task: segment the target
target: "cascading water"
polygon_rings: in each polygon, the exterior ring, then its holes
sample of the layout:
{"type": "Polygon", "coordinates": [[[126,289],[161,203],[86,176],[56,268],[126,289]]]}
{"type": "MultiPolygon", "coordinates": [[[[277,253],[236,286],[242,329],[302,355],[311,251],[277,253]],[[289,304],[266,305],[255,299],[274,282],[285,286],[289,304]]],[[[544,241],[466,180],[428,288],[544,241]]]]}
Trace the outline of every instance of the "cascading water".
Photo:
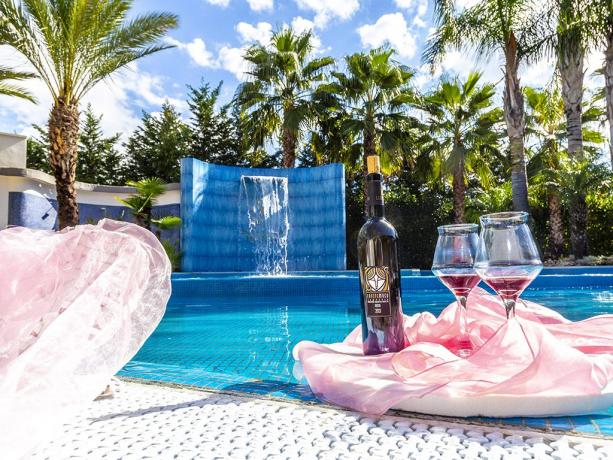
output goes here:
{"type": "Polygon", "coordinates": [[[275,275],[287,273],[287,246],[289,229],[288,208],[288,183],[287,178],[279,177],[255,176],[241,176],[239,202],[239,222],[243,222],[246,216],[246,233],[249,239],[253,242],[256,266],[256,272],[261,273],[275,275]]]}

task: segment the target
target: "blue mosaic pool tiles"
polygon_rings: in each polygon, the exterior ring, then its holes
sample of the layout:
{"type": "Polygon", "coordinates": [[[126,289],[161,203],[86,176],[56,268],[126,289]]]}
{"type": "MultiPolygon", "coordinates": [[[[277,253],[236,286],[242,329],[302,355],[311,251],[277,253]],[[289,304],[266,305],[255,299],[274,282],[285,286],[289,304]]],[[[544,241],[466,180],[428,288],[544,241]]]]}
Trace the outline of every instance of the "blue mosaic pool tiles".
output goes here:
{"type": "Polygon", "coordinates": [[[244,168],[209,164],[192,158],[184,158],[181,162],[181,177],[183,221],[182,232],[183,270],[193,272],[242,272],[255,270],[255,258],[252,253],[246,254],[240,249],[248,245],[248,236],[240,232],[240,219],[247,217],[238,215],[241,176],[287,177],[288,181],[288,200],[290,229],[288,239],[288,270],[292,272],[304,270],[344,270],[346,261],[345,248],[345,212],[344,167],[340,163],[313,168],[271,169],[244,168]]]}
{"type": "MultiPolygon", "coordinates": [[[[358,276],[356,271],[345,271],[341,272],[320,272],[308,274],[295,274],[285,277],[274,277],[249,274],[204,274],[193,273],[173,274],[173,297],[176,301],[182,298],[228,296],[255,296],[264,297],[268,296],[335,295],[355,296],[359,292],[358,276]]],[[[604,274],[598,275],[587,274],[557,275],[542,274],[534,280],[528,291],[552,289],[592,289],[596,288],[613,289],[613,274],[604,274]]],[[[449,293],[435,276],[413,276],[403,270],[402,275],[403,297],[415,292],[428,292],[449,293]]],[[[602,295],[611,295],[604,292],[602,295]]],[[[481,287],[487,288],[482,283],[481,287]]]]}

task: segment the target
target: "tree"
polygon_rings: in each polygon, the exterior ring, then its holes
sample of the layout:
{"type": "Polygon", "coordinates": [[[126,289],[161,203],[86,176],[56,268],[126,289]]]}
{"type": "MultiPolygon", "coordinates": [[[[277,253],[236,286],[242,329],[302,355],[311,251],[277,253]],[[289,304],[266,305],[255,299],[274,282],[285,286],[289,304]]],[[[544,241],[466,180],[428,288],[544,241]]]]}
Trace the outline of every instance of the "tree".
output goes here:
{"type": "Polygon", "coordinates": [[[157,218],[153,217],[153,208],[156,204],[159,197],[164,193],[165,189],[164,183],[160,178],[153,177],[136,181],[128,181],[127,185],[135,188],[137,192],[125,199],[115,198],[129,209],[138,225],[143,227],[150,231],[155,230],[155,234],[162,244],[172,264],[173,270],[178,270],[180,267],[181,253],[173,242],[162,239],[162,231],[167,230],[171,230],[181,225],[181,221],[180,217],[171,215],[157,218]]]}
{"type": "Polygon", "coordinates": [[[238,136],[237,120],[232,119],[229,113],[231,108],[229,104],[216,109],[222,84],[222,81],[214,89],[207,83],[197,88],[189,86],[188,104],[191,114],[189,125],[192,132],[191,139],[191,151],[193,156],[201,160],[218,164],[246,166],[238,136]]]}
{"type": "Polygon", "coordinates": [[[52,173],[48,158],[49,154],[49,144],[48,133],[46,129],[34,123],[33,128],[37,133],[37,137],[33,136],[28,137],[26,155],[26,162],[27,168],[38,170],[49,174],[52,173]]]}
{"type": "Polygon", "coordinates": [[[177,16],[165,13],[144,14],[128,19],[132,0],[21,0],[0,0],[0,45],[10,45],[23,55],[30,63],[53,97],[53,104],[49,118],[50,162],[55,179],[60,229],[79,224],[79,215],[74,184],[76,175],[79,123],[79,102],[90,89],[117,70],[138,59],[170,47],[157,41],[170,29],[177,25],[177,16]]]}
{"type": "Polygon", "coordinates": [[[28,72],[20,72],[5,66],[0,66],[0,95],[16,97],[28,100],[31,102],[37,102],[30,92],[17,84],[13,83],[13,81],[22,81],[37,77],[35,74],[28,72]]]}
{"type": "Polygon", "coordinates": [[[358,163],[366,176],[367,172],[367,156],[381,153],[385,164],[396,161],[407,152],[408,143],[404,142],[412,119],[408,116],[406,111],[410,104],[415,102],[417,98],[410,84],[413,74],[409,68],[392,60],[395,50],[378,48],[366,52],[356,53],[345,57],[346,72],[332,72],[333,81],[321,86],[318,91],[330,94],[333,98],[332,110],[343,111],[342,130],[361,143],[362,158],[358,163]]]}
{"type": "MultiPolygon", "coordinates": [[[[594,170],[584,165],[582,160],[569,161],[567,152],[564,147],[568,134],[564,101],[557,87],[549,90],[537,90],[529,87],[524,89],[529,110],[527,117],[527,133],[535,142],[535,151],[528,166],[532,184],[545,195],[549,217],[549,238],[547,252],[553,258],[559,258],[564,252],[564,229],[562,209],[563,205],[576,206],[582,196],[587,193],[587,184],[594,185],[585,176],[586,172],[594,170]],[[569,170],[576,166],[578,171],[569,170]]],[[[582,138],[587,144],[585,148],[593,156],[597,156],[598,146],[604,139],[599,131],[590,129],[590,124],[602,117],[600,108],[583,104],[586,108],[582,110],[582,138]]],[[[574,227],[578,225],[577,219],[570,216],[571,242],[578,232],[574,227]]]]}
{"type": "MultiPolygon", "coordinates": [[[[119,134],[107,138],[102,135],[101,120],[103,116],[97,118],[89,104],[84,117],[80,122],[78,152],[78,161],[76,173],[76,181],[110,185],[124,185],[124,170],[123,159],[115,146],[119,139],[119,134]]],[[[52,173],[49,161],[49,137],[47,129],[38,125],[32,125],[38,135],[28,138],[27,147],[27,167],[48,173],[52,173]]]]}
{"type": "Polygon", "coordinates": [[[443,80],[437,89],[424,99],[424,107],[428,114],[427,124],[433,141],[424,147],[443,165],[436,169],[440,172],[439,177],[451,175],[453,191],[453,211],[455,223],[463,223],[467,175],[470,171],[483,185],[488,185],[492,174],[488,164],[488,152],[497,150],[500,136],[495,127],[502,121],[502,110],[493,106],[493,99],[495,95],[495,88],[493,84],[479,85],[481,74],[473,71],[463,83],[458,77],[451,80],[443,80]]]}
{"type": "Polygon", "coordinates": [[[562,151],[561,140],[565,137],[564,114],[564,104],[558,89],[540,91],[533,88],[528,87],[524,89],[529,110],[527,116],[527,134],[536,140],[536,150],[528,166],[531,179],[535,186],[543,192],[546,198],[549,217],[549,239],[546,254],[553,258],[558,258],[564,253],[564,227],[560,189],[561,183],[559,178],[562,151]]]}
{"type": "Polygon", "coordinates": [[[351,132],[344,130],[343,126],[347,123],[348,114],[342,110],[329,110],[323,104],[317,114],[315,125],[310,133],[309,140],[300,154],[300,165],[305,166],[317,166],[336,162],[344,163],[347,177],[356,170],[360,172],[362,168],[362,155],[361,146],[357,141],[356,136],[351,132]]]}
{"type": "Polygon", "coordinates": [[[587,5],[587,12],[581,18],[585,25],[584,29],[590,39],[594,40],[596,47],[604,47],[604,62],[603,73],[605,81],[604,91],[605,95],[607,116],[609,127],[609,145],[611,165],[613,169],[613,2],[610,0],[591,0],[587,5]]]}
{"type": "Polygon", "coordinates": [[[247,116],[245,128],[254,145],[262,147],[268,139],[278,139],[283,152],[283,167],[294,167],[298,145],[302,133],[313,118],[314,109],[312,98],[313,85],[325,79],[325,70],[335,62],[329,57],[309,59],[313,48],[311,32],[297,34],[290,28],[285,28],[274,33],[269,46],[255,45],[246,50],[244,58],[250,65],[249,80],[241,85],[237,91],[236,101],[247,116]]]}
{"type": "Polygon", "coordinates": [[[520,64],[528,59],[541,36],[539,20],[543,12],[538,6],[538,2],[531,0],[511,0],[504,2],[497,0],[484,0],[458,13],[453,0],[435,0],[435,13],[437,29],[427,44],[424,54],[424,59],[434,65],[439,62],[450,48],[460,49],[468,47],[474,48],[481,57],[491,58],[494,53],[501,52],[504,57],[504,113],[510,145],[513,205],[517,211],[528,211],[528,193],[524,139],[525,130],[524,101],[518,71],[520,64]]]}
{"type": "Polygon", "coordinates": [[[180,178],[180,159],[190,152],[191,142],[191,133],[188,126],[182,121],[179,113],[168,103],[164,103],[159,114],[151,114],[143,113],[142,124],[133,133],[125,145],[126,153],[126,171],[127,178],[136,181],[156,176],[166,182],[178,182],[180,178]]]}
{"type": "MultiPolygon", "coordinates": [[[[561,93],[564,105],[564,111],[566,118],[567,139],[568,147],[567,151],[569,156],[579,161],[583,160],[582,114],[585,67],[584,63],[585,55],[589,45],[586,35],[585,25],[581,18],[586,11],[586,0],[556,0],[558,4],[558,20],[556,49],[558,66],[562,87],[561,93]]],[[[585,203],[585,196],[577,196],[570,211],[571,223],[571,246],[573,254],[579,259],[587,254],[587,231],[585,225],[587,221],[587,207],[585,203]]]]}
{"type": "Polygon", "coordinates": [[[76,175],[77,180],[85,182],[100,184],[122,184],[122,170],[121,157],[115,146],[119,140],[121,134],[116,134],[110,137],[104,137],[102,133],[101,122],[102,116],[96,117],[90,104],[88,104],[80,129],[78,149],[78,159],[76,175]]]}

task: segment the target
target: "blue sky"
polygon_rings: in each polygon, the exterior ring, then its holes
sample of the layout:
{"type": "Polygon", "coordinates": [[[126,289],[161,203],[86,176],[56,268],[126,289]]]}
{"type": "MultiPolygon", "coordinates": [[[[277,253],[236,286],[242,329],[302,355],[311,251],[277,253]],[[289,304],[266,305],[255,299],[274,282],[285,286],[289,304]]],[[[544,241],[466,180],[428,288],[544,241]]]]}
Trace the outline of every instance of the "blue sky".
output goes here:
{"type": "MultiPolygon", "coordinates": [[[[432,24],[432,1],[426,0],[176,0],[172,2],[161,0],[134,0],[134,13],[149,11],[170,11],[180,17],[180,27],[170,32],[167,41],[176,47],[141,60],[134,66],[115,75],[111,81],[100,84],[89,93],[83,102],[92,104],[95,112],[103,115],[103,129],[109,134],[121,132],[126,136],[138,125],[142,111],[155,112],[166,99],[186,116],[186,84],[198,85],[201,80],[214,84],[224,80],[223,98],[228,101],[244,75],[244,62],[241,57],[244,48],[255,42],[265,43],[272,30],[288,24],[299,30],[311,29],[315,35],[317,47],[315,53],[339,58],[348,53],[388,44],[398,51],[397,59],[417,70],[415,85],[426,90],[443,72],[464,75],[476,68],[484,72],[485,80],[498,81],[501,76],[499,55],[480,63],[467,52],[451,51],[434,76],[421,63],[420,55],[432,24]]],[[[32,123],[45,124],[51,100],[41,82],[32,82],[27,85],[39,100],[39,105],[0,96],[0,131],[30,134],[32,123]]],[[[545,61],[522,69],[522,83],[539,86],[551,79],[552,63],[545,61]]],[[[7,64],[26,68],[19,56],[5,47],[0,47],[0,60],[7,64]]],[[[469,6],[476,0],[456,0],[459,7],[469,6]]],[[[591,65],[599,61],[597,57],[590,60],[591,65]]]]}

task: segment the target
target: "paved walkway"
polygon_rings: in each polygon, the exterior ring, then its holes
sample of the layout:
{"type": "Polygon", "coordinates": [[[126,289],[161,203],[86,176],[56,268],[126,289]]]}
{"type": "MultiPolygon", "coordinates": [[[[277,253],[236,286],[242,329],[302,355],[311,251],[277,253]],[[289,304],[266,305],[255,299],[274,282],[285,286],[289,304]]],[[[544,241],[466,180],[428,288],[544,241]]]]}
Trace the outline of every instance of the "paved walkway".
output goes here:
{"type": "Polygon", "coordinates": [[[31,458],[56,460],[72,458],[89,459],[244,459],[359,459],[454,459],[458,458],[471,459],[613,459],[613,441],[593,438],[573,438],[535,432],[510,432],[496,428],[425,419],[390,416],[371,418],[358,413],[340,410],[321,405],[307,405],[262,398],[252,395],[219,393],[122,381],[115,384],[115,397],[93,402],[80,418],[65,426],[62,435],[53,442],[40,448],[31,458]]]}

